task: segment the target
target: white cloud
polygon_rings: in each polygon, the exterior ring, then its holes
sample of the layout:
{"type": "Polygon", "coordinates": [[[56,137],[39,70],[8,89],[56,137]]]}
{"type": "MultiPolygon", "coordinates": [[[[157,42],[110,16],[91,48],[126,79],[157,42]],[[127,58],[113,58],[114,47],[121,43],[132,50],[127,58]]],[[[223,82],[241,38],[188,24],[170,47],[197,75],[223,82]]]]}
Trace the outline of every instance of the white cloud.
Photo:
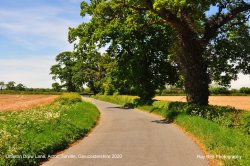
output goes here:
{"type": "Polygon", "coordinates": [[[91,18],[87,17],[83,19],[79,16],[80,10],[80,2],[83,0],[59,0],[57,6],[53,6],[52,3],[44,3],[40,6],[36,5],[27,7],[16,7],[12,8],[7,6],[0,6],[0,36],[3,37],[4,49],[0,51],[0,80],[5,82],[13,80],[18,83],[22,83],[29,87],[51,87],[52,80],[50,74],[50,67],[55,63],[54,59],[57,53],[69,50],[73,50],[73,45],[68,44],[68,27],[75,27],[84,21],[85,21],[91,18]],[[8,59],[8,57],[15,57],[17,58],[8,59]],[[14,50],[9,52],[8,50],[14,50]]]}
{"type": "Polygon", "coordinates": [[[10,81],[14,81],[17,83],[21,83],[28,87],[39,88],[47,88],[51,87],[52,80],[50,74],[49,76],[50,70],[50,68],[55,62],[54,58],[48,57],[36,57],[34,58],[14,59],[1,60],[0,63],[0,77],[1,81],[7,82],[10,81]]]}
{"type": "Polygon", "coordinates": [[[69,48],[69,43],[68,45],[67,39],[68,27],[73,27],[77,26],[80,22],[80,16],[78,21],[70,18],[67,19],[59,15],[69,12],[75,12],[76,15],[80,11],[68,11],[62,8],[48,7],[33,7],[35,8],[12,10],[7,10],[1,9],[0,14],[0,32],[11,40],[20,45],[29,49],[33,49],[40,48],[38,49],[49,47],[49,48],[54,47],[60,48],[64,47],[69,48]]]}

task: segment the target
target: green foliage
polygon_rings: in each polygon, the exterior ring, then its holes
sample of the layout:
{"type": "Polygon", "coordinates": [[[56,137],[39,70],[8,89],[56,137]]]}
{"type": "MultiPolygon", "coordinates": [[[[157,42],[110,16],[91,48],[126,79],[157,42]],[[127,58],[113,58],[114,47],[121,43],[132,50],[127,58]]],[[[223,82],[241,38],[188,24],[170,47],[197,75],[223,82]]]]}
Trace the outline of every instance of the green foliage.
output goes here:
{"type": "Polygon", "coordinates": [[[246,94],[250,94],[250,88],[248,87],[242,87],[241,89],[240,87],[240,92],[246,94]]]}
{"type": "MultiPolygon", "coordinates": [[[[72,42],[79,38],[79,42],[76,46],[76,50],[81,53],[81,56],[88,57],[79,62],[84,64],[90,61],[87,59],[93,59],[87,54],[91,54],[96,49],[109,45],[107,51],[107,55],[113,59],[114,64],[112,70],[107,72],[106,78],[104,80],[101,84],[104,86],[103,90],[99,90],[99,93],[111,94],[117,91],[121,94],[130,94],[140,96],[142,99],[147,100],[151,99],[155,94],[155,90],[163,85],[167,82],[173,84],[178,78],[177,69],[176,65],[170,62],[170,46],[173,41],[172,36],[172,31],[164,26],[151,24],[151,23],[158,19],[155,16],[147,12],[143,12],[139,13],[131,9],[121,8],[113,3],[104,2],[102,3],[96,1],[91,3],[89,8],[86,3],[81,4],[83,7],[82,12],[87,12],[92,16],[92,20],[87,23],[83,23],[76,28],[71,28],[69,32],[69,41],[72,42]],[[115,14],[123,13],[122,18],[113,19],[115,14]],[[144,28],[144,32],[140,30],[144,28]]],[[[91,78],[93,82],[100,82],[95,80],[95,78],[91,78]]],[[[96,63],[96,59],[92,63],[96,63]]]]}
{"type": "Polygon", "coordinates": [[[57,102],[51,105],[39,107],[28,110],[13,112],[0,112],[0,129],[1,127],[0,136],[0,165],[14,165],[18,166],[23,165],[27,166],[32,165],[38,165],[40,161],[48,159],[48,155],[52,155],[59,151],[64,149],[76,140],[83,137],[94,125],[99,115],[97,108],[93,104],[85,102],[79,102],[71,104],[62,105],[57,102]],[[18,159],[10,158],[6,158],[5,155],[28,155],[32,156],[39,155],[45,155],[45,159],[35,158],[22,158],[18,159]]]}
{"type": "Polygon", "coordinates": [[[185,95],[185,91],[183,89],[179,88],[172,87],[169,89],[161,89],[156,92],[158,94],[156,95],[162,96],[177,95],[177,96],[181,95],[185,95]]]}
{"type": "Polygon", "coordinates": [[[229,95],[230,93],[229,89],[228,89],[225,87],[214,87],[209,89],[211,94],[214,94],[219,95],[217,94],[229,95]]]}
{"type": "Polygon", "coordinates": [[[16,85],[15,90],[19,91],[23,91],[27,88],[22,84],[20,83],[16,85]]]}
{"type": "Polygon", "coordinates": [[[5,85],[7,90],[15,90],[15,84],[17,84],[13,81],[10,81],[5,85]]]}
{"type": "Polygon", "coordinates": [[[0,81],[0,90],[3,90],[3,88],[5,85],[6,84],[2,81],[0,81]]]}
{"type": "Polygon", "coordinates": [[[73,77],[73,80],[79,84],[86,84],[94,94],[101,93],[112,94],[114,91],[115,82],[111,82],[112,73],[116,70],[116,61],[111,58],[108,54],[101,54],[96,51],[97,50],[90,50],[81,52],[80,54],[75,54],[76,61],[76,65],[74,69],[76,72],[73,77]]]}
{"type": "Polygon", "coordinates": [[[52,87],[54,91],[59,92],[63,89],[62,88],[59,83],[55,82],[56,83],[52,83],[52,87]]]}
{"type": "Polygon", "coordinates": [[[90,89],[91,88],[86,88],[82,90],[80,94],[81,95],[92,95],[93,94],[90,89]]]}
{"type": "Polygon", "coordinates": [[[191,115],[199,116],[203,118],[208,119],[222,126],[238,129],[248,134],[250,134],[250,113],[246,111],[236,109],[231,107],[213,106],[203,106],[191,105],[187,107],[186,112],[191,115]]]}
{"type": "MultiPolygon", "coordinates": [[[[119,89],[119,94],[123,91],[116,87],[128,87],[123,85],[129,85],[129,90],[133,89],[135,93],[145,100],[151,99],[154,95],[156,90],[166,83],[176,84],[180,73],[184,78],[184,83],[186,91],[189,95],[189,103],[194,102],[207,105],[208,89],[209,79],[217,81],[222,85],[228,85],[232,79],[236,79],[239,72],[250,73],[249,61],[250,45],[249,24],[247,23],[249,12],[249,2],[246,0],[238,1],[232,0],[210,1],[204,0],[200,1],[174,0],[157,0],[151,1],[127,0],[123,1],[119,0],[104,1],[96,0],[89,3],[85,2],[81,2],[81,16],[91,15],[91,20],[87,23],[83,23],[76,28],[70,28],[69,35],[69,41],[72,43],[79,39],[79,42],[75,45],[76,52],[83,54],[90,54],[106,45],[109,56],[117,60],[118,69],[115,75],[109,75],[105,82],[101,82],[92,80],[91,87],[96,83],[99,87],[104,85],[106,94],[112,94],[113,89],[119,89]],[[218,9],[214,13],[206,14],[212,9],[218,9]]],[[[95,91],[103,93],[103,90],[98,89],[95,91]]]]}
{"type": "Polygon", "coordinates": [[[249,62],[250,44],[250,33],[249,24],[245,22],[247,16],[245,14],[241,14],[237,17],[231,21],[227,24],[223,26],[219,32],[220,33],[217,37],[209,46],[208,54],[210,54],[208,61],[210,62],[209,67],[211,71],[212,77],[213,80],[218,81],[220,85],[229,85],[231,80],[236,80],[239,72],[246,74],[250,72],[249,62]]]}
{"type": "Polygon", "coordinates": [[[114,95],[110,96],[106,95],[96,95],[91,97],[94,97],[92,98],[98,99],[109,102],[124,106],[128,104],[129,105],[134,104],[132,105],[136,105],[138,97],[134,96],[120,95],[114,95]]]}
{"type": "MultiPolygon", "coordinates": [[[[79,85],[76,84],[73,79],[74,71],[75,70],[73,70],[76,63],[75,60],[74,56],[72,52],[63,52],[56,56],[56,60],[57,64],[52,66],[51,69],[51,73],[49,73],[53,75],[52,79],[53,78],[54,80],[59,79],[63,83],[62,87],[66,87],[68,92],[75,92],[77,89],[79,85]]],[[[80,86],[81,88],[81,85],[80,86]]]]}
{"type": "Polygon", "coordinates": [[[81,96],[77,93],[70,92],[72,93],[64,93],[54,101],[57,103],[60,103],[62,105],[74,104],[75,103],[83,101],[81,100],[81,96]]]}
{"type": "Polygon", "coordinates": [[[190,115],[202,117],[202,118],[210,120],[222,126],[223,126],[240,130],[246,134],[250,134],[250,113],[246,111],[242,110],[239,110],[231,107],[215,106],[208,106],[190,105],[186,104],[188,103],[178,102],[172,102],[158,101],[154,101],[152,104],[153,108],[161,109],[162,110],[166,110],[163,112],[166,112],[166,117],[169,118],[168,116],[174,113],[180,113],[184,112],[190,115]]]}
{"type": "Polygon", "coordinates": [[[241,156],[241,159],[221,159],[223,165],[234,165],[245,166],[250,164],[250,154],[249,149],[250,143],[250,139],[249,135],[243,133],[237,130],[232,129],[221,126],[209,120],[196,116],[189,116],[184,113],[178,115],[175,119],[175,123],[177,124],[193,135],[198,139],[200,143],[204,145],[208,154],[213,155],[236,155],[241,156]]]}

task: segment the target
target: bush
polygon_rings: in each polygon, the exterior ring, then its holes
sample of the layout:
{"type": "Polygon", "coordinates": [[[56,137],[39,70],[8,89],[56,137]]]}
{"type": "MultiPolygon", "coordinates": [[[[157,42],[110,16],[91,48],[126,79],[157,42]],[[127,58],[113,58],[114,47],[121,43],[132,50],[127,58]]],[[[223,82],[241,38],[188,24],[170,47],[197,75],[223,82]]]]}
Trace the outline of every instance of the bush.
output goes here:
{"type": "Polygon", "coordinates": [[[250,134],[250,112],[233,108],[234,107],[222,106],[208,106],[188,105],[187,103],[181,102],[175,102],[159,101],[155,101],[150,105],[154,107],[152,108],[145,108],[151,112],[155,112],[160,114],[164,116],[169,119],[173,119],[177,114],[184,112],[190,115],[197,116],[210,120],[220,125],[221,126],[238,129],[244,132],[245,133],[250,134]]]}
{"type": "Polygon", "coordinates": [[[63,105],[67,104],[71,104],[83,101],[81,100],[81,96],[77,93],[65,93],[63,94],[58,98],[54,101],[63,105]]]}
{"type": "Polygon", "coordinates": [[[250,134],[250,113],[245,111],[236,109],[232,107],[224,106],[206,106],[188,105],[190,106],[186,107],[186,112],[191,115],[199,116],[206,119],[210,120],[222,126],[228,127],[231,128],[239,129],[248,134],[250,134]]]}

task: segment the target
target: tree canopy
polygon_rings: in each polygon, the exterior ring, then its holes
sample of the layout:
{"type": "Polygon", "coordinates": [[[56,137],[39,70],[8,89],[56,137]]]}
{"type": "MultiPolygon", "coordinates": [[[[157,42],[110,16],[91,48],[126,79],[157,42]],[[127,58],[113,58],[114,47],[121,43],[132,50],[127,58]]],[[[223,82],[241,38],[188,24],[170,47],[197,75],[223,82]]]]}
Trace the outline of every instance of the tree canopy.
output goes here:
{"type": "Polygon", "coordinates": [[[7,90],[15,90],[15,84],[17,84],[13,81],[8,81],[10,82],[6,83],[6,85],[5,85],[7,90]]]}
{"type": "Polygon", "coordinates": [[[87,14],[91,16],[91,20],[87,23],[83,23],[75,28],[70,28],[69,37],[69,42],[79,41],[75,46],[77,53],[87,53],[94,50],[108,45],[108,52],[111,57],[115,57],[118,61],[118,66],[127,69],[131,66],[130,70],[133,76],[143,78],[144,83],[137,82],[135,86],[145,85],[146,82],[153,86],[153,81],[160,82],[156,79],[160,78],[162,82],[167,82],[174,83],[176,80],[173,76],[180,74],[184,77],[184,82],[188,103],[208,104],[208,84],[213,80],[219,81],[222,85],[228,85],[232,79],[236,79],[239,72],[250,73],[250,45],[249,24],[248,24],[250,5],[248,0],[218,0],[210,1],[204,0],[198,1],[176,0],[105,0],[92,0],[90,4],[86,2],[82,2],[81,7],[81,15],[84,16],[87,14]]]}
{"type": "Polygon", "coordinates": [[[20,83],[16,85],[15,89],[18,91],[23,91],[27,88],[22,84],[20,83]]]}
{"type": "Polygon", "coordinates": [[[2,81],[0,81],[0,89],[3,90],[3,88],[5,85],[6,84],[2,81]]]}
{"type": "Polygon", "coordinates": [[[61,86],[66,87],[67,91],[71,91],[72,92],[76,91],[77,87],[74,81],[73,82],[74,69],[75,68],[73,68],[76,62],[72,52],[70,52],[66,51],[68,52],[63,52],[56,56],[56,60],[57,64],[52,66],[51,69],[51,73],[49,73],[53,75],[52,79],[53,78],[55,80],[59,78],[63,85],[61,86]]]}

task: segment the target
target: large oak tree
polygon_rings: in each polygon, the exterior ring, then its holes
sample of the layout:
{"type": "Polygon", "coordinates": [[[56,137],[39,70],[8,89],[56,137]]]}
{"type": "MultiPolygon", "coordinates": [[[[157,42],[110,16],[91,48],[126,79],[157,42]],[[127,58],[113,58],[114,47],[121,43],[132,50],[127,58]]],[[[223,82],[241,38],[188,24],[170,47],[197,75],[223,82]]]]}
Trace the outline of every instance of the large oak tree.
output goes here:
{"type": "Polygon", "coordinates": [[[250,45],[249,24],[248,24],[250,5],[248,0],[214,0],[210,1],[206,0],[116,0],[92,0],[90,4],[83,2],[81,5],[82,10],[80,15],[84,16],[87,14],[91,15],[91,22],[80,25],[77,29],[81,31],[70,33],[70,40],[74,41],[78,36],[80,40],[78,46],[78,50],[94,44],[100,47],[108,43],[113,43],[115,38],[114,34],[118,35],[122,35],[126,34],[127,30],[136,29],[141,31],[145,30],[147,26],[160,26],[165,29],[172,32],[171,38],[174,38],[171,55],[173,62],[177,64],[181,73],[185,79],[185,88],[187,95],[187,102],[192,103],[207,105],[209,96],[208,85],[212,80],[227,84],[233,79],[237,78],[237,73],[242,72],[246,74],[250,72],[250,45]],[[138,17],[144,18],[142,23],[142,19],[138,19],[138,17]]]}

